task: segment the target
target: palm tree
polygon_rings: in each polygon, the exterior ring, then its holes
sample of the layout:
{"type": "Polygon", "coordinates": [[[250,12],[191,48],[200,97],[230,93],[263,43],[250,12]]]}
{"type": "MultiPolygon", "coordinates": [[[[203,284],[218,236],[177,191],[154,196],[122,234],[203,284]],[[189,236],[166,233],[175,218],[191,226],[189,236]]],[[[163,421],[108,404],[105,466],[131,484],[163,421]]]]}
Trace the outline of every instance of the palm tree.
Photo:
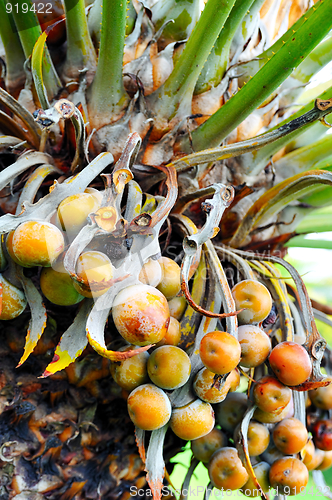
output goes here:
{"type": "MultiPolygon", "coordinates": [[[[305,421],[304,391],[325,385],[320,369],[326,344],[315,326],[314,313],[326,321],[330,310],[316,302],[313,308],[299,273],[282,259],[290,245],[311,245],[302,234],[316,231],[322,213],[329,214],[332,183],[329,120],[332,107],[331,81],[307,86],[331,59],[331,0],[207,0],[203,9],[200,0],[97,1],[85,7],[84,0],[42,3],[0,1],[3,50],[0,96],[1,211],[0,226],[2,237],[0,264],[2,289],[0,398],[1,406],[1,498],[49,499],[130,498],[130,487],[145,488],[147,480],[155,498],[159,498],[164,476],[171,472],[170,460],[185,442],[169,431],[167,445],[164,441],[167,425],[148,434],[132,425],[126,409],[127,391],[113,380],[115,367],[152,347],[124,348],[110,312],[115,297],[126,287],[138,284],[141,268],[152,257],[166,256],[182,264],[180,307],[184,307],[179,346],[191,355],[192,372],[187,385],[168,394],[174,410],[192,401],[192,379],[203,365],[197,352],[203,335],[217,329],[237,336],[237,313],[230,289],[244,279],[264,281],[276,306],[278,319],[265,324],[275,343],[296,340],[303,343],[314,367],[311,376],[293,390],[295,417],[305,421]],[[39,224],[46,232],[49,253],[55,232],[62,237],[57,263],[33,261],[25,244],[31,223],[39,224]],[[88,250],[105,254],[110,275],[99,280],[79,272],[80,255],[88,250]],[[69,213],[69,226],[62,221],[61,202],[84,192],[91,205],[71,234],[69,227],[77,216],[69,213]],[[59,290],[60,299],[51,300],[40,281],[50,279],[51,290],[59,273],[76,295],[66,307],[61,301],[69,291],[59,290]],[[289,271],[295,286],[282,279],[277,263],[289,271]],[[22,234],[22,254],[15,248],[19,228],[22,234]],[[52,13],[45,26],[46,9],[52,13]]],[[[237,446],[248,475],[254,477],[245,438],[254,407],[244,415],[237,446]]],[[[254,378],[263,373],[263,364],[249,374],[254,378]]],[[[330,229],[329,215],[318,230],[330,229]]],[[[198,462],[194,460],[185,481],[189,480],[198,462]]],[[[329,357],[325,354],[325,369],[329,373],[329,357]]],[[[314,472],[317,481],[323,481],[319,471],[314,472]]],[[[222,388],[226,375],[217,378],[222,388]]]]}

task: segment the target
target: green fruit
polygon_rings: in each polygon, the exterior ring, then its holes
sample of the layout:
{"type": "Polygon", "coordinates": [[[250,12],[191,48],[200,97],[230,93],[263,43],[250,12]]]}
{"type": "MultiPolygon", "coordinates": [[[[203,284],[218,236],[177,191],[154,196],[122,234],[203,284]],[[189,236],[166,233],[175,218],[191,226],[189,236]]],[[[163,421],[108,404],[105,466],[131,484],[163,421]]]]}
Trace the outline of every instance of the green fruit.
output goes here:
{"type": "Polygon", "coordinates": [[[75,288],[73,281],[61,262],[56,264],[53,268],[43,268],[40,277],[40,286],[43,293],[49,301],[57,305],[68,306],[73,305],[79,302],[84,298],[75,288]]]}

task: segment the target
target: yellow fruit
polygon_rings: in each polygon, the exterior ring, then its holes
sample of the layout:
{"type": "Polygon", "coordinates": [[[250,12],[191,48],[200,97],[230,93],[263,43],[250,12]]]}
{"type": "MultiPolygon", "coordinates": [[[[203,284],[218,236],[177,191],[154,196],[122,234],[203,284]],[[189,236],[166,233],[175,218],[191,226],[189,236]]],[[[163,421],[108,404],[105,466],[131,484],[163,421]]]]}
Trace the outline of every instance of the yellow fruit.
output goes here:
{"type": "Polygon", "coordinates": [[[148,285],[135,285],[124,288],[117,296],[114,301],[112,309],[112,314],[115,325],[120,334],[126,341],[132,344],[142,346],[159,342],[166,335],[170,320],[169,310],[167,301],[163,294],[153,287],[148,285]]]}
{"type": "MultiPolygon", "coordinates": [[[[145,351],[138,354],[137,355],[119,362],[111,362],[111,373],[116,383],[125,390],[130,391],[143,384],[148,382],[147,364],[149,357],[149,353],[145,351]]],[[[127,346],[118,350],[121,352],[131,350],[134,346],[127,346]]]]}
{"type": "Polygon", "coordinates": [[[209,433],[213,429],[215,421],[214,417],[214,413],[211,405],[200,400],[196,398],[196,400],[182,407],[174,408],[171,417],[170,424],[171,428],[176,435],[182,439],[189,440],[197,439],[209,433]]]}
{"type": "Polygon", "coordinates": [[[24,267],[42,266],[47,267],[51,266],[64,249],[64,239],[60,230],[55,226],[47,222],[39,221],[27,221],[19,225],[15,230],[11,237],[7,239],[7,247],[10,254],[13,253],[17,262],[24,267]]]}
{"type": "Polygon", "coordinates": [[[164,294],[167,299],[171,299],[176,296],[179,292],[181,288],[180,283],[180,266],[176,262],[171,259],[167,257],[161,257],[158,261],[161,267],[162,273],[162,278],[157,288],[164,294]]]}
{"type": "Polygon", "coordinates": [[[153,383],[165,390],[172,390],[183,386],[187,381],[189,377],[191,369],[191,365],[189,357],[183,350],[175,346],[162,346],[154,350],[149,359],[147,367],[149,376],[153,383]]]}
{"type": "Polygon", "coordinates": [[[81,254],[77,261],[76,270],[77,275],[84,283],[73,282],[77,291],[82,295],[89,298],[102,296],[110,287],[110,284],[106,283],[113,278],[114,269],[109,258],[101,252],[95,251],[88,251],[81,254]]]}
{"type": "Polygon", "coordinates": [[[169,399],[164,391],[152,384],[144,384],[133,390],[130,394],[127,401],[129,415],[134,424],[141,429],[151,431],[162,427],[169,421],[171,414],[171,405],[169,399]]]}
{"type": "Polygon", "coordinates": [[[15,318],[21,314],[24,310],[26,306],[27,302],[25,295],[22,290],[11,284],[7,279],[0,275],[0,285],[2,285],[2,309],[0,306],[0,320],[10,320],[15,318]]]}
{"type": "Polygon", "coordinates": [[[95,212],[99,207],[100,204],[96,197],[92,194],[86,192],[83,193],[72,195],[63,200],[58,207],[57,214],[57,218],[58,222],[64,231],[72,238],[78,233],[83,226],[87,224],[87,216],[91,213],[95,212]]]}
{"type": "Polygon", "coordinates": [[[272,304],[272,298],[267,288],[261,283],[255,280],[245,280],[238,283],[233,287],[232,292],[236,307],[237,310],[244,309],[241,313],[238,314],[238,320],[243,324],[249,324],[263,321],[267,317],[271,310],[272,304]]]}

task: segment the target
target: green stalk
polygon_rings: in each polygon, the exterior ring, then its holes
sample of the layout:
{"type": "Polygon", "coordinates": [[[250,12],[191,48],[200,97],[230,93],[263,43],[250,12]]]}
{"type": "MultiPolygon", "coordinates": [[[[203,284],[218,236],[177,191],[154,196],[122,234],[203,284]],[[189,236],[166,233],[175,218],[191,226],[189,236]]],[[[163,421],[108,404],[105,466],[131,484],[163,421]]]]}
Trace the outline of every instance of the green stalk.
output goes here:
{"type": "Polygon", "coordinates": [[[66,61],[64,71],[65,77],[70,80],[79,76],[79,71],[85,68],[90,72],[95,70],[96,64],[96,56],[89,32],[85,12],[85,5],[84,0],[64,0],[64,5],[66,17],[67,43],[67,50],[66,61]]]}
{"type": "Polygon", "coordinates": [[[92,126],[98,129],[107,124],[118,119],[127,103],[129,99],[124,89],[123,82],[122,72],[124,45],[126,25],[126,0],[105,0],[103,6],[101,33],[98,64],[94,80],[89,90],[89,120],[92,126]]]}
{"type": "MultiPolygon", "coordinates": [[[[322,0],[304,15],[305,21],[293,35],[293,37],[286,40],[280,48],[246,85],[204,123],[192,133],[192,143],[196,151],[220,144],[222,140],[273,93],[320,41],[327,35],[332,25],[332,20],[330,15],[331,5],[329,1],[322,0]]],[[[181,151],[190,151],[189,137],[181,140],[181,151]]]]}
{"type": "Polygon", "coordinates": [[[223,77],[229,62],[229,54],[232,41],[241,23],[247,12],[253,4],[254,0],[236,0],[231,12],[226,21],[203,67],[196,84],[195,89],[195,94],[199,94],[208,90],[218,85],[223,77]]]}
{"type": "Polygon", "coordinates": [[[5,0],[0,0],[0,16],[1,20],[0,27],[0,36],[4,46],[6,57],[6,87],[8,91],[16,97],[19,91],[23,87],[25,79],[25,74],[23,70],[23,65],[25,61],[25,57],[23,51],[18,34],[15,28],[15,23],[12,14],[7,12],[6,5],[8,10],[8,1],[5,5],[5,0]]]}
{"type": "Polygon", "coordinates": [[[155,92],[148,97],[147,101],[155,115],[155,133],[160,135],[167,131],[168,123],[172,118],[176,117],[180,120],[186,116],[191,115],[191,101],[194,88],[201,70],[212,48],[214,43],[233,7],[235,0],[208,0],[208,1],[186,45],[171,74],[164,84],[155,92]]]}
{"type": "MultiPolygon", "coordinates": [[[[12,10],[19,37],[22,45],[25,57],[27,59],[31,56],[34,46],[42,32],[37,16],[33,10],[31,10],[31,0],[9,0],[14,10],[12,10]],[[29,7],[26,13],[23,9],[24,4],[29,7]]],[[[61,83],[54,67],[47,47],[45,47],[43,59],[43,74],[45,87],[50,98],[52,98],[60,91],[61,83]]]]}

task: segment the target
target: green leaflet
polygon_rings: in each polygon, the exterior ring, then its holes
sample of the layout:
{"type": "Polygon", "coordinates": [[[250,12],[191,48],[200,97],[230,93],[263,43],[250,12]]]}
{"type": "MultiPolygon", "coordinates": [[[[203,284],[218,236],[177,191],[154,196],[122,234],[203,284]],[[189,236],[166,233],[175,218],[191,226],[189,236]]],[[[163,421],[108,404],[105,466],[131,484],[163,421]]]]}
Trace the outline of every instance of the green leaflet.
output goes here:
{"type": "Polygon", "coordinates": [[[274,163],[274,166],[278,180],[282,180],[302,172],[312,169],[319,170],[324,169],[331,164],[332,134],[326,134],[323,138],[308,145],[297,149],[287,154],[274,163]]]}
{"type": "Polygon", "coordinates": [[[297,233],[324,232],[332,230],[332,217],[331,208],[332,207],[329,206],[316,210],[308,215],[296,228],[297,233]]]}
{"type": "Polygon", "coordinates": [[[44,48],[47,36],[46,32],[43,32],[39,37],[34,47],[32,52],[31,65],[31,69],[36,90],[38,98],[42,107],[44,110],[50,108],[50,103],[49,103],[43,79],[42,65],[43,59],[44,48]]]}
{"type": "Polygon", "coordinates": [[[278,184],[264,193],[251,207],[241,222],[238,228],[230,242],[231,247],[239,247],[244,243],[247,236],[251,230],[259,225],[263,225],[268,219],[277,213],[290,202],[296,200],[305,194],[309,193],[315,189],[317,185],[322,184],[332,185],[332,173],[321,170],[316,171],[310,171],[298,174],[278,184]]]}
{"type": "MultiPolygon", "coordinates": [[[[301,94],[303,90],[300,84],[308,83],[314,74],[315,74],[331,61],[331,53],[332,38],[330,35],[318,45],[299,65],[290,76],[286,83],[281,86],[286,88],[290,91],[292,91],[291,87],[298,86],[295,91],[295,95],[301,94]]],[[[296,31],[315,10],[311,8],[293,25],[289,29],[283,36],[257,58],[247,62],[240,66],[239,73],[244,75],[239,77],[241,86],[249,81],[259,70],[282,46],[284,41],[294,36],[294,31],[296,31]]]]}
{"type": "Polygon", "coordinates": [[[193,456],[192,456],[189,468],[188,469],[185,477],[181,487],[181,492],[182,492],[181,496],[181,500],[187,500],[190,491],[189,487],[191,479],[194,474],[194,472],[199,463],[199,461],[193,456]]]}
{"type": "MultiPolygon", "coordinates": [[[[284,245],[289,248],[294,247],[313,248],[332,249],[332,242],[331,240],[319,239],[307,239],[303,236],[295,236],[289,241],[284,245]]],[[[327,230],[331,230],[332,232],[332,224],[330,224],[329,229],[325,229],[327,230]]]]}
{"type": "MultiPolygon", "coordinates": [[[[42,33],[37,16],[33,8],[30,0],[18,0],[18,7],[12,10],[18,32],[26,59],[28,59],[32,54],[34,46],[37,42],[42,33]],[[28,9],[24,14],[23,5],[27,5],[28,9]]],[[[62,86],[53,64],[52,60],[47,47],[46,47],[42,56],[44,83],[50,98],[53,98],[59,91],[62,86]]]]}

